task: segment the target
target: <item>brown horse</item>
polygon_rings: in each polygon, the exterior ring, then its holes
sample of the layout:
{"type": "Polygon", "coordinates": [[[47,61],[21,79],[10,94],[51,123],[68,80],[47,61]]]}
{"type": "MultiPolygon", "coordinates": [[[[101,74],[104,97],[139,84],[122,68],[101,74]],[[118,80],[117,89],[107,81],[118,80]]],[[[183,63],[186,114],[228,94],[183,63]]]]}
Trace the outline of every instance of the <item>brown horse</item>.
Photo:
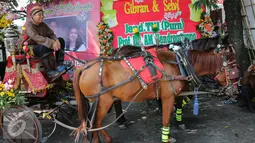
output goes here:
{"type": "MultiPolygon", "coordinates": [[[[87,124],[86,126],[87,113],[85,98],[96,94],[100,92],[101,88],[100,81],[104,87],[108,88],[118,84],[130,78],[133,74],[132,70],[125,69],[122,65],[120,61],[111,61],[107,60],[109,61],[104,61],[102,76],[102,82],[99,75],[100,66],[101,62],[96,63],[89,67],[84,70],[84,66],[85,67],[96,61],[91,61],[82,67],[77,69],[74,74],[74,78],[73,85],[78,106],[79,117],[81,121],[81,126],[77,130],[78,133],[84,129],[86,132],[87,124]]],[[[162,142],[168,142],[168,136],[170,132],[170,122],[171,112],[173,108],[174,104],[175,96],[178,96],[183,90],[185,86],[185,81],[181,80],[165,81],[163,77],[159,82],[158,86],[159,92],[159,97],[161,98],[163,111],[162,118],[163,129],[162,130],[162,142]]],[[[99,97],[97,109],[94,126],[96,128],[100,128],[103,119],[107,113],[113,102],[113,98],[115,97],[121,100],[121,101],[130,102],[134,97],[142,88],[138,78],[133,81],[128,83],[108,92],[103,94],[99,97]]],[[[214,74],[219,71],[222,67],[222,58],[220,54],[211,53],[194,50],[189,50],[188,55],[197,75],[200,76],[208,74],[214,74]]],[[[158,49],[156,53],[158,58],[162,64],[167,75],[176,76],[180,74],[177,64],[170,64],[163,61],[176,61],[176,56],[174,52],[169,51],[161,49],[158,49]]],[[[145,91],[144,89],[135,100],[135,102],[138,102],[150,99],[156,99],[155,90],[155,84],[150,84],[145,91]]],[[[103,130],[98,131],[103,135],[106,142],[111,142],[111,137],[103,130]]],[[[93,142],[95,143],[99,142],[98,133],[93,131],[93,142]]]]}

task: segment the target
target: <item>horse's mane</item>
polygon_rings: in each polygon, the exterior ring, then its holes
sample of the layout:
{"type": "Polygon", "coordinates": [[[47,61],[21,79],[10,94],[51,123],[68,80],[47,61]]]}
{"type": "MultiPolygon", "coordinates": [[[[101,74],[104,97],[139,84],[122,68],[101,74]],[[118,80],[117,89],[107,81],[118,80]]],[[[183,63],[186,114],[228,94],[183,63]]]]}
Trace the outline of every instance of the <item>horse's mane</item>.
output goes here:
{"type": "Polygon", "coordinates": [[[222,58],[220,54],[216,54],[212,52],[204,52],[196,50],[189,50],[188,53],[188,58],[192,65],[199,64],[202,66],[203,70],[208,71],[218,71],[222,68],[222,64],[223,62],[222,58]]]}
{"type": "Polygon", "coordinates": [[[210,51],[216,48],[220,41],[218,40],[220,40],[220,36],[215,36],[217,37],[210,38],[196,39],[191,41],[190,44],[192,47],[192,49],[202,51],[210,51]]]}

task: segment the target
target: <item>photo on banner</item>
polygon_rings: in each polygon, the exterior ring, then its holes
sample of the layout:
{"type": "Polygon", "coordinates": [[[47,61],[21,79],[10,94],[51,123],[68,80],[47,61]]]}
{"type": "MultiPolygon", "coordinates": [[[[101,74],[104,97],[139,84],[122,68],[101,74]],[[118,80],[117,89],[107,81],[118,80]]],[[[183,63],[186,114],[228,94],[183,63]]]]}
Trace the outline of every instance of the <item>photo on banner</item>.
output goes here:
{"type": "Polygon", "coordinates": [[[87,15],[84,19],[79,19],[79,17],[77,15],[71,16],[55,17],[51,18],[47,18],[45,19],[45,23],[53,30],[57,37],[61,37],[65,40],[66,44],[65,51],[76,52],[85,52],[88,48],[88,38],[87,40],[88,35],[87,26],[88,13],[84,13],[87,15]]]}

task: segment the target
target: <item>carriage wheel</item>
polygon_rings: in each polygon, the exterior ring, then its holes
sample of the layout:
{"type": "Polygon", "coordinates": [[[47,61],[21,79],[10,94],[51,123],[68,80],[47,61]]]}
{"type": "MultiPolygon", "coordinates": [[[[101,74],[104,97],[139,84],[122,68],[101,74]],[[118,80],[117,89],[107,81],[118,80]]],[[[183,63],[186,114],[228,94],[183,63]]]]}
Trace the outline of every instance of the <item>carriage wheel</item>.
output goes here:
{"type": "Polygon", "coordinates": [[[41,138],[42,138],[42,128],[40,123],[36,116],[28,107],[24,106],[12,106],[11,108],[3,112],[2,117],[2,126],[1,128],[3,136],[3,139],[10,142],[11,143],[39,143],[41,138]]]}

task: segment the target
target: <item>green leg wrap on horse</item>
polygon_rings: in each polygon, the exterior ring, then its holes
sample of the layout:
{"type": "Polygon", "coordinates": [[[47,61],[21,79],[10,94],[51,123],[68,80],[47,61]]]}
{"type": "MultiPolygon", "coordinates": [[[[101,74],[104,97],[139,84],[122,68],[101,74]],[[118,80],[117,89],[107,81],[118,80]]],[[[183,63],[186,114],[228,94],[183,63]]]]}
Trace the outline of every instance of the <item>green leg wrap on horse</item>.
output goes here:
{"type": "Polygon", "coordinates": [[[168,142],[169,138],[170,131],[170,127],[164,127],[163,125],[162,132],[162,142],[168,142]]]}
{"type": "Polygon", "coordinates": [[[182,101],[182,107],[184,107],[187,103],[184,98],[182,101]]]}
{"type": "Polygon", "coordinates": [[[188,103],[190,102],[190,98],[189,97],[185,97],[182,102],[182,107],[183,107],[188,103]]]}
{"type": "Polygon", "coordinates": [[[181,122],[182,120],[182,109],[177,108],[176,113],[176,121],[181,122]]]}

